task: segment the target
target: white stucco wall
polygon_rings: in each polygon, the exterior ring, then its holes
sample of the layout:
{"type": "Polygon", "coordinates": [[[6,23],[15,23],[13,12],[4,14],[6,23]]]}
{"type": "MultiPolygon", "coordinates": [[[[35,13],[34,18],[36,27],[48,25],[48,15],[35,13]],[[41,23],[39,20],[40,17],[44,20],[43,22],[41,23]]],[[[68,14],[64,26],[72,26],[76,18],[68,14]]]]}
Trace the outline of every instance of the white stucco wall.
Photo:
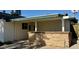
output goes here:
{"type": "Polygon", "coordinates": [[[23,30],[22,27],[22,22],[5,22],[5,39],[6,43],[8,41],[18,40],[22,39],[26,39],[27,37],[27,30],[23,30]]]}
{"type": "MultiPolygon", "coordinates": [[[[23,30],[22,27],[22,23],[25,23],[23,22],[5,22],[2,20],[0,20],[0,41],[3,42],[16,40],[25,39],[27,38],[27,30],[23,30]]],[[[61,31],[62,27],[61,26],[61,21],[52,21],[48,22],[49,21],[45,22],[38,22],[38,31],[46,31],[44,30],[49,31],[61,31]]],[[[70,31],[70,21],[66,20],[65,21],[65,31],[70,31]]]]}
{"type": "Polygon", "coordinates": [[[22,23],[24,22],[15,22],[15,39],[19,40],[20,39],[26,39],[27,37],[27,30],[22,29],[22,23]]]}
{"type": "Polygon", "coordinates": [[[0,42],[4,42],[4,22],[1,18],[0,21],[0,42]]]}

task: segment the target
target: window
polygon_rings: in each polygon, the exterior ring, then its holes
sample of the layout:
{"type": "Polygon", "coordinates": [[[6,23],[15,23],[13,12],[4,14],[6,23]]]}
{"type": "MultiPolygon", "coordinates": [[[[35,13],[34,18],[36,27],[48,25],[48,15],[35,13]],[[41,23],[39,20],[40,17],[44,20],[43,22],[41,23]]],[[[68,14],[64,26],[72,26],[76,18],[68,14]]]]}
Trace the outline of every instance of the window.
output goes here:
{"type": "Polygon", "coordinates": [[[26,23],[22,23],[22,29],[26,30],[33,31],[35,30],[35,26],[31,24],[26,23]]]}
{"type": "Polygon", "coordinates": [[[22,29],[28,29],[28,24],[26,23],[22,23],[22,29]]]}

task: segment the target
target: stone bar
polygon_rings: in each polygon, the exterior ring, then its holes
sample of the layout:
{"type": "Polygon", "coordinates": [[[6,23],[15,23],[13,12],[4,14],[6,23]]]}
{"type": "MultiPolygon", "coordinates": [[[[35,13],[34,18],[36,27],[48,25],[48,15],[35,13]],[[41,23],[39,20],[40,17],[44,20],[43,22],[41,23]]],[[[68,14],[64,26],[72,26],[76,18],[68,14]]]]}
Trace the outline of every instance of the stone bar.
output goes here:
{"type": "Polygon", "coordinates": [[[47,46],[49,48],[69,48],[71,44],[71,38],[72,40],[71,35],[71,33],[69,32],[50,32],[44,31],[46,32],[36,32],[38,33],[34,32],[29,32],[29,36],[30,42],[36,40],[37,38],[43,41],[42,44],[46,44],[44,45],[47,46]],[[38,34],[36,38],[35,33],[38,34]],[[34,36],[34,37],[33,38],[33,36],[34,36]]]}

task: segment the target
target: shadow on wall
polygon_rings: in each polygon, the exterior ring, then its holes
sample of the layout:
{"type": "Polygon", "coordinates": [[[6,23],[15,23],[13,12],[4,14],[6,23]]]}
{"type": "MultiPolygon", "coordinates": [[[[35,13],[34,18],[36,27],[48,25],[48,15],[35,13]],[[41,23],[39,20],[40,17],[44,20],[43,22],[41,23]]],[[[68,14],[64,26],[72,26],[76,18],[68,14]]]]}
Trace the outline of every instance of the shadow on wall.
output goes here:
{"type": "Polygon", "coordinates": [[[46,45],[45,41],[43,39],[43,33],[39,33],[38,32],[34,33],[34,35],[30,36],[29,39],[30,44],[34,46],[31,48],[35,47],[38,48],[42,47],[46,45]]]}
{"type": "Polygon", "coordinates": [[[78,36],[77,38],[77,33],[76,33],[74,28],[73,25],[70,25],[70,30],[72,34],[71,46],[75,44],[77,44],[78,36]]]}
{"type": "Polygon", "coordinates": [[[46,44],[44,40],[43,39],[43,33],[36,33],[37,39],[39,43],[41,46],[45,46],[46,44]]]}

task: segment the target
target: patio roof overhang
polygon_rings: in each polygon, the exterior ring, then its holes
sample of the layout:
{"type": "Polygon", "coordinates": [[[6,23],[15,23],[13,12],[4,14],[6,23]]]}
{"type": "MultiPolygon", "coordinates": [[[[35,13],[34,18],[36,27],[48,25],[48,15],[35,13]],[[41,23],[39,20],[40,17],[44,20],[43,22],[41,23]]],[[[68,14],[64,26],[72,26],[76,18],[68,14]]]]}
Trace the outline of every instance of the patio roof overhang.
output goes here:
{"type": "Polygon", "coordinates": [[[57,15],[52,15],[40,16],[36,16],[28,18],[21,18],[11,19],[12,22],[22,22],[20,21],[29,22],[42,21],[57,20],[61,20],[62,18],[66,20],[69,20],[75,23],[77,23],[77,19],[75,17],[71,17],[59,14],[55,14],[57,15]]]}
{"type": "Polygon", "coordinates": [[[21,21],[30,22],[41,21],[54,20],[58,20],[62,18],[62,15],[56,14],[58,15],[52,15],[40,16],[36,16],[28,18],[21,18],[11,19],[12,22],[17,22],[21,21]]]}

